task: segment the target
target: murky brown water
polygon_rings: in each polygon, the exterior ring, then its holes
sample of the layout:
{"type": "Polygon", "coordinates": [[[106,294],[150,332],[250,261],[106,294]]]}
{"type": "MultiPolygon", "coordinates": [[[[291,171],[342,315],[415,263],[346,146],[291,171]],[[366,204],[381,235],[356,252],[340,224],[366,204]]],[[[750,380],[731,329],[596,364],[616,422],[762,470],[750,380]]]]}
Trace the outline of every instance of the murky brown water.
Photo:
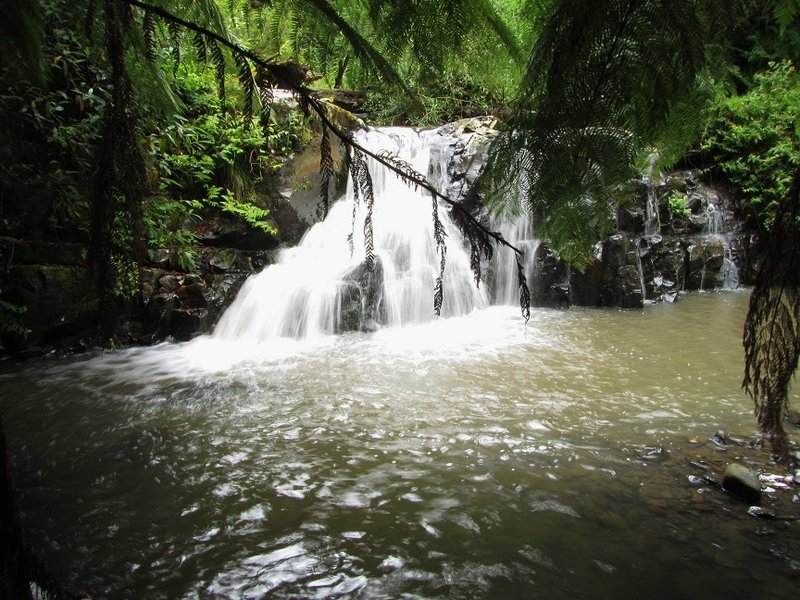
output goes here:
{"type": "MultiPolygon", "coordinates": [[[[3,403],[25,529],[35,548],[58,575],[98,598],[668,598],[797,597],[800,574],[800,532],[797,521],[755,519],[746,507],[700,477],[720,478],[725,463],[738,457],[765,467],[765,454],[736,445],[721,449],[706,440],[719,429],[748,440],[756,433],[750,404],[740,389],[742,358],[740,338],[747,293],[697,294],[640,311],[595,310],[535,311],[526,330],[514,309],[500,308],[415,328],[345,336],[317,342],[248,347],[210,340],[59,361],[37,361],[2,375],[3,403]]],[[[800,516],[796,485],[764,501],[769,510],[800,516]]]]}

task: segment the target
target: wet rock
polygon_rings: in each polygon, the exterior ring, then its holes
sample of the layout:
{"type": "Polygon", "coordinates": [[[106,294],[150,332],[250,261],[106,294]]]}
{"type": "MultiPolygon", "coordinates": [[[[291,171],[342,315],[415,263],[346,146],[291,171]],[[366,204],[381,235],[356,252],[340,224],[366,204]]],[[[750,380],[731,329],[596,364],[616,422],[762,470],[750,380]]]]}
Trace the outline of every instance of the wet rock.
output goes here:
{"type": "Polygon", "coordinates": [[[335,328],[336,334],[348,331],[373,331],[379,328],[379,323],[385,322],[383,304],[383,266],[379,257],[375,257],[374,267],[372,271],[368,270],[366,263],[362,263],[351,270],[343,277],[339,285],[337,297],[338,311],[335,328]]]}
{"type": "Polygon", "coordinates": [[[786,420],[793,425],[800,427],[800,411],[792,409],[788,409],[786,412],[786,420]]]}
{"type": "Polygon", "coordinates": [[[604,305],[625,308],[642,307],[644,300],[642,289],[642,280],[638,254],[631,235],[620,233],[608,237],[602,244],[602,262],[606,282],[601,293],[604,305]]]}
{"type": "Polygon", "coordinates": [[[556,253],[551,250],[544,244],[539,244],[534,256],[534,275],[531,287],[531,296],[532,302],[535,306],[552,307],[565,307],[571,305],[570,290],[570,269],[568,264],[561,260],[556,253]]]}
{"type": "Polygon", "coordinates": [[[627,231],[633,233],[644,233],[645,229],[645,211],[640,205],[633,207],[619,207],[617,215],[617,225],[620,230],[627,231]]]}
{"type": "Polygon", "coordinates": [[[731,463],[726,468],[723,475],[722,485],[725,490],[734,495],[750,503],[757,504],[761,498],[761,486],[757,475],[752,471],[746,467],[738,463],[731,463]]]}
{"type": "Polygon", "coordinates": [[[97,309],[94,280],[89,269],[84,267],[51,264],[47,265],[14,265],[5,270],[0,277],[0,286],[3,300],[27,309],[21,316],[21,324],[30,331],[26,337],[15,337],[6,331],[2,331],[4,347],[18,353],[26,349],[34,354],[66,336],[82,335],[92,329],[96,319],[97,309]]]}
{"type": "Polygon", "coordinates": [[[179,288],[180,284],[176,275],[172,274],[167,274],[162,276],[159,280],[159,286],[164,290],[170,292],[174,292],[179,288]]]}

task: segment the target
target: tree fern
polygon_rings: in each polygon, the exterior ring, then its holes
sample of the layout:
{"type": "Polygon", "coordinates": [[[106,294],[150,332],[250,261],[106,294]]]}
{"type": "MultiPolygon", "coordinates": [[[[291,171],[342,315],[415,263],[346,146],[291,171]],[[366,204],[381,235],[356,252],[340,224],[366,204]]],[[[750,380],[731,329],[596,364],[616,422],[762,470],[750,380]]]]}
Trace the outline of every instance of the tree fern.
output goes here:
{"type": "Polygon", "coordinates": [[[743,386],[754,402],[756,418],[762,431],[768,438],[774,453],[785,463],[790,463],[788,439],[783,426],[784,415],[787,409],[789,388],[800,359],[800,169],[795,174],[791,188],[785,202],[781,203],[766,243],[766,253],[759,268],[744,328],[745,368],[743,386]]]}
{"type": "Polygon", "coordinates": [[[498,137],[492,149],[491,182],[498,191],[491,200],[494,210],[514,212],[514,203],[522,203],[533,219],[538,234],[548,241],[566,259],[581,269],[591,261],[593,245],[613,228],[614,188],[633,174],[635,163],[644,150],[656,145],[667,121],[682,101],[695,98],[698,81],[708,67],[707,52],[713,31],[721,24],[712,20],[714,2],[651,0],[611,0],[601,3],[585,0],[552,0],[541,17],[539,34],[530,55],[509,132],[498,137]]]}
{"type": "Polygon", "coordinates": [[[774,6],[773,10],[775,18],[783,34],[787,29],[792,23],[798,14],[800,14],[800,0],[774,0],[774,6]]]}

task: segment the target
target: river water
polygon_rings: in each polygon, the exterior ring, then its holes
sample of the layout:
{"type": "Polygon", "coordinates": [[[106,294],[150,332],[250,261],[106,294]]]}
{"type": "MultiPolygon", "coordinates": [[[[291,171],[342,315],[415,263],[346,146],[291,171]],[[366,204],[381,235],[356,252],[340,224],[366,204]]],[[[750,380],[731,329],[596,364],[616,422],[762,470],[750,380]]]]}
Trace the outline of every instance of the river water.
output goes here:
{"type": "MultiPolygon", "coordinates": [[[[2,374],[3,407],[25,531],[36,550],[60,577],[100,598],[548,598],[796,597],[800,565],[797,522],[760,520],[747,515],[747,506],[700,478],[719,479],[727,460],[758,461],[765,453],[707,441],[718,430],[749,440],[755,432],[750,404],[740,389],[742,358],[740,338],[747,292],[700,293],[640,310],[535,310],[526,327],[513,307],[491,307],[461,317],[379,331],[248,346],[216,338],[60,360],[40,360],[2,374]]],[[[793,490],[782,492],[790,509],[793,490]]]]}
{"type": "MultiPolygon", "coordinates": [[[[383,273],[381,303],[362,324],[378,331],[342,333],[342,295],[357,293],[359,282],[342,278],[365,261],[368,213],[350,191],[296,248],[284,250],[276,265],[249,279],[212,334],[184,343],[0,367],[4,415],[24,530],[35,550],[59,578],[97,598],[661,598],[797,597],[800,545],[796,520],[761,521],[716,485],[727,462],[738,460],[768,471],[767,453],[748,447],[756,432],[750,403],[740,388],[742,365],[741,334],[748,292],[700,293],[640,310],[534,309],[527,325],[512,305],[517,292],[511,252],[499,252],[491,288],[475,288],[467,254],[444,206],[437,209],[448,240],[442,318],[433,319],[432,295],[441,257],[432,235],[431,200],[373,165],[375,255],[383,273]]],[[[437,174],[443,190],[452,143],[431,134],[394,129],[365,133],[364,144],[384,146],[417,171],[437,174]]],[[[797,486],[774,482],[764,508],[780,516],[800,514],[797,486]]],[[[537,242],[524,222],[504,231],[531,255],[537,242]]]]}

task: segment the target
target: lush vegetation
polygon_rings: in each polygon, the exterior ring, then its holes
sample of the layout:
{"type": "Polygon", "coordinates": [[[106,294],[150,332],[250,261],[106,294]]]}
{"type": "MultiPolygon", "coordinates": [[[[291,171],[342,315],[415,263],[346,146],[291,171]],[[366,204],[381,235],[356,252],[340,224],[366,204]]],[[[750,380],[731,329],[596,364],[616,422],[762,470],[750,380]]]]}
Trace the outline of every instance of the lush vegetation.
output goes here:
{"type": "Polygon", "coordinates": [[[777,208],[787,197],[794,172],[800,167],[800,142],[797,137],[800,126],[800,78],[793,64],[787,60],[769,63],[766,70],[755,74],[752,85],[741,95],[720,95],[711,110],[712,118],[702,142],[703,148],[712,154],[714,164],[726,177],[734,187],[738,195],[749,203],[749,208],[761,224],[768,228],[774,220],[777,208]]]}
{"type": "MultiPolygon", "coordinates": [[[[789,458],[782,423],[790,383],[800,357],[800,171],[798,160],[798,4],[796,0],[668,0],[466,0],[390,3],[377,0],[172,0],[101,0],[81,6],[61,0],[31,0],[0,5],[0,50],[7,59],[0,70],[3,119],[0,123],[0,242],[10,249],[25,235],[86,244],[96,287],[99,341],[107,342],[138,293],[140,268],[150,249],[168,249],[175,267],[190,268],[194,265],[192,221],[205,211],[224,211],[269,230],[266,208],[251,202],[254,188],[268,184],[300,134],[300,122],[276,119],[271,107],[274,87],[290,88],[325,124],[321,147],[324,197],[334,171],[325,108],[310,88],[347,87],[365,91],[375,121],[426,124],[478,113],[496,112],[508,117],[480,186],[496,212],[531,214],[539,235],[579,269],[588,263],[595,243],[612,228],[617,186],[656,151],[665,164],[695,143],[717,158],[720,170],[747,199],[762,226],[770,230],[745,329],[745,386],[753,399],[759,424],[783,459],[789,458]]],[[[369,204],[371,182],[362,151],[342,134],[351,151],[349,168],[369,204]]],[[[0,298],[0,332],[25,333],[24,308],[0,298]]],[[[475,264],[495,237],[467,215],[465,228],[475,264]]],[[[33,569],[29,556],[15,582],[37,581],[52,597],[67,597],[33,569]]],[[[385,157],[382,162],[415,184],[427,186],[419,175],[385,157]]],[[[435,230],[444,265],[443,233],[434,209],[435,230]]],[[[441,303],[441,273],[434,303],[441,303]]],[[[677,197],[672,210],[686,210],[677,197]]],[[[5,252],[6,268],[14,252],[5,252]]]]}

